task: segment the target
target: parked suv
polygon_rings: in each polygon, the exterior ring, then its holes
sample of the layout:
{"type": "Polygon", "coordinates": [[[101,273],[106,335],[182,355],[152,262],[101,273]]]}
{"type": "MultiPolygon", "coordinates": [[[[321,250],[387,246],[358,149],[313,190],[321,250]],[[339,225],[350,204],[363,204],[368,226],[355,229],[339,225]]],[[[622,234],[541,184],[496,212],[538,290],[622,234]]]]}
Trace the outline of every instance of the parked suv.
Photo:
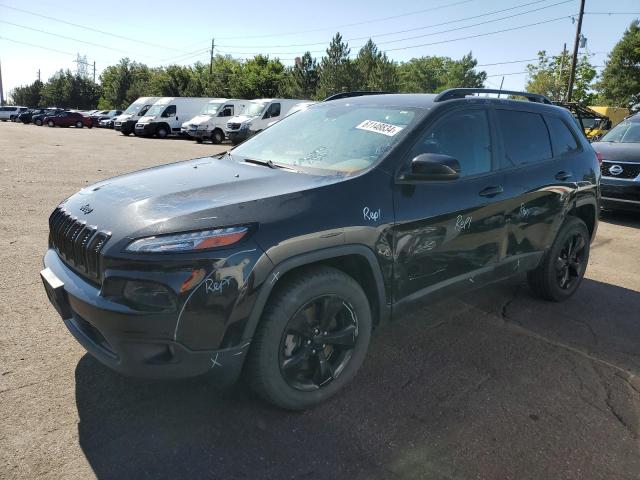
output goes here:
{"type": "Polygon", "coordinates": [[[0,106],[0,121],[14,121],[14,119],[22,113],[28,110],[28,107],[12,106],[0,106]]]}
{"type": "Polygon", "coordinates": [[[304,409],[327,399],[352,379],[363,362],[375,326],[399,316],[406,306],[442,293],[462,292],[526,270],[532,290],[547,300],[560,301],[572,296],[583,278],[598,220],[600,171],[596,155],[568,112],[538,95],[520,93],[531,101],[468,96],[496,90],[455,89],[438,94],[401,94],[354,97],[319,103],[286,118],[224,154],[156,167],[99,182],[62,201],[49,218],[50,236],[42,276],[47,294],[73,335],[96,359],[124,374],[147,377],[181,377],[207,374],[229,381],[244,371],[252,387],[267,400],[286,409],[304,409]]]}
{"type": "Polygon", "coordinates": [[[640,113],[624,120],[611,130],[600,140],[592,145],[601,161],[602,185],[602,206],[607,209],[620,210],[633,210],[638,211],[640,207],[640,113]]]}
{"type": "Polygon", "coordinates": [[[31,109],[26,111],[22,113],[18,116],[18,120],[24,123],[24,124],[28,124],[32,122],[33,117],[36,115],[45,114],[47,110],[42,108],[37,108],[39,109],[31,109]]]}
{"type": "Polygon", "coordinates": [[[74,126],[78,128],[82,128],[85,126],[91,129],[93,125],[91,117],[85,116],[78,112],[71,112],[65,111],[56,115],[44,117],[43,122],[50,127],[60,126],[61,127],[67,127],[74,126]]]}

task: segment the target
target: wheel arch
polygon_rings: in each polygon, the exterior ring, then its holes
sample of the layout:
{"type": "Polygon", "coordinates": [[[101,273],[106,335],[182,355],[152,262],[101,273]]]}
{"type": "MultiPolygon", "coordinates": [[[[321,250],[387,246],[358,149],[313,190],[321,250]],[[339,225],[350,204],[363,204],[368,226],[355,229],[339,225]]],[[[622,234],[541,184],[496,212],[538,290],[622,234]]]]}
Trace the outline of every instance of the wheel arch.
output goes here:
{"type": "Polygon", "coordinates": [[[283,261],[274,267],[266,277],[261,287],[247,323],[243,337],[248,338],[252,337],[259,322],[265,305],[278,285],[281,285],[284,278],[302,269],[318,265],[331,266],[349,275],[359,283],[369,300],[372,312],[372,320],[374,327],[389,319],[391,310],[387,303],[382,272],[375,255],[372,250],[363,245],[341,245],[298,255],[283,261]]]}
{"type": "Polygon", "coordinates": [[[588,201],[576,202],[568,212],[568,215],[574,216],[581,219],[586,225],[592,240],[595,236],[597,228],[598,208],[597,203],[594,199],[593,201],[588,201]]]}

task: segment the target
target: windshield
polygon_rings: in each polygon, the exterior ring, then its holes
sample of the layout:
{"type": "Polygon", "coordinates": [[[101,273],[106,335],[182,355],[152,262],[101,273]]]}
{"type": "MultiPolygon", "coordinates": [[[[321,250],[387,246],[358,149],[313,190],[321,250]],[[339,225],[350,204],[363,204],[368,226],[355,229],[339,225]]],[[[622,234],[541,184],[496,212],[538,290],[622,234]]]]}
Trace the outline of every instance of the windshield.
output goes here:
{"type": "Polygon", "coordinates": [[[412,109],[370,107],[349,105],[341,106],[324,104],[317,107],[312,107],[285,118],[239,146],[233,150],[234,158],[270,161],[277,164],[345,172],[353,172],[368,168],[404,136],[405,131],[414,121],[417,111],[412,109]]]}
{"type": "Polygon", "coordinates": [[[132,115],[139,111],[144,104],[145,103],[133,103],[122,113],[126,114],[130,114],[132,115]]]}
{"type": "Polygon", "coordinates": [[[161,114],[167,106],[166,104],[162,104],[160,105],[154,105],[147,111],[146,115],[151,116],[157,116],[161,114]]]}
{"type": "Polygon", "coordinates": [[[222,104],[223,103],[209,103],[204,106],[200,112],[200,114],[205,115],[215,115],[222,104]]]}
{"type": "Polygon", "coordinates": [[[623,121],[606,134],[600,141],[602,142],[625,143],[640,143],[640,122],[623,121]]]}
{"type": "Polygon", "coordinates": [[[252,116],[257,116],[261,115],[265,108],[267,104],[265,103],[259,103],[249,102],[243,112],[242,111],[243,115],[252,116]]]}

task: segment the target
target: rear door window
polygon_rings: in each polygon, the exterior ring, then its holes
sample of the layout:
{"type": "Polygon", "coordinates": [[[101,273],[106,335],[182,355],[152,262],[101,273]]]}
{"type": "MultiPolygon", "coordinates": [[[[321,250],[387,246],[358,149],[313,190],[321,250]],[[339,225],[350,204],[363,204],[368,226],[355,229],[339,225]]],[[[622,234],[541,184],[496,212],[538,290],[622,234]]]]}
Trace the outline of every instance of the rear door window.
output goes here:
{"type": "Polygon", "coordinates": [[[579,150],[578,142],[565,122],[561,118],[550,116],[545,116],[545,119],[549,128],[552,142],[554,156],[559,156],[579,150]]]}
{"type": "Polygon", "coordinates": [[[498,126],[503,140],[504,152],[504,157],[501,162],[503,168],[506,168],[540,162],[552,158],[552,150],[549,132],[542,116],[536,113],[521,111],[496,109],[498,126]]]}

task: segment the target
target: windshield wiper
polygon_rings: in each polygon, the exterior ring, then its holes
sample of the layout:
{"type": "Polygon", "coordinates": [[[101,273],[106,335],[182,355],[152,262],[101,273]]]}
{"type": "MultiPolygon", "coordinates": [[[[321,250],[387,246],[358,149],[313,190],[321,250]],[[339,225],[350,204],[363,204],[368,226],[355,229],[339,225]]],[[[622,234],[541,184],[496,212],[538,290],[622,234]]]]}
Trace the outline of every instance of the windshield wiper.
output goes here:
{"type": "Polygon", "coordinates": [[[249,163],[265,166],[272,169],[284,169],[296,172],[298,171],[288,166],[277,164],[270,160],[260,160],[248,158],[244,158],[244,162],[249,163]]]}

